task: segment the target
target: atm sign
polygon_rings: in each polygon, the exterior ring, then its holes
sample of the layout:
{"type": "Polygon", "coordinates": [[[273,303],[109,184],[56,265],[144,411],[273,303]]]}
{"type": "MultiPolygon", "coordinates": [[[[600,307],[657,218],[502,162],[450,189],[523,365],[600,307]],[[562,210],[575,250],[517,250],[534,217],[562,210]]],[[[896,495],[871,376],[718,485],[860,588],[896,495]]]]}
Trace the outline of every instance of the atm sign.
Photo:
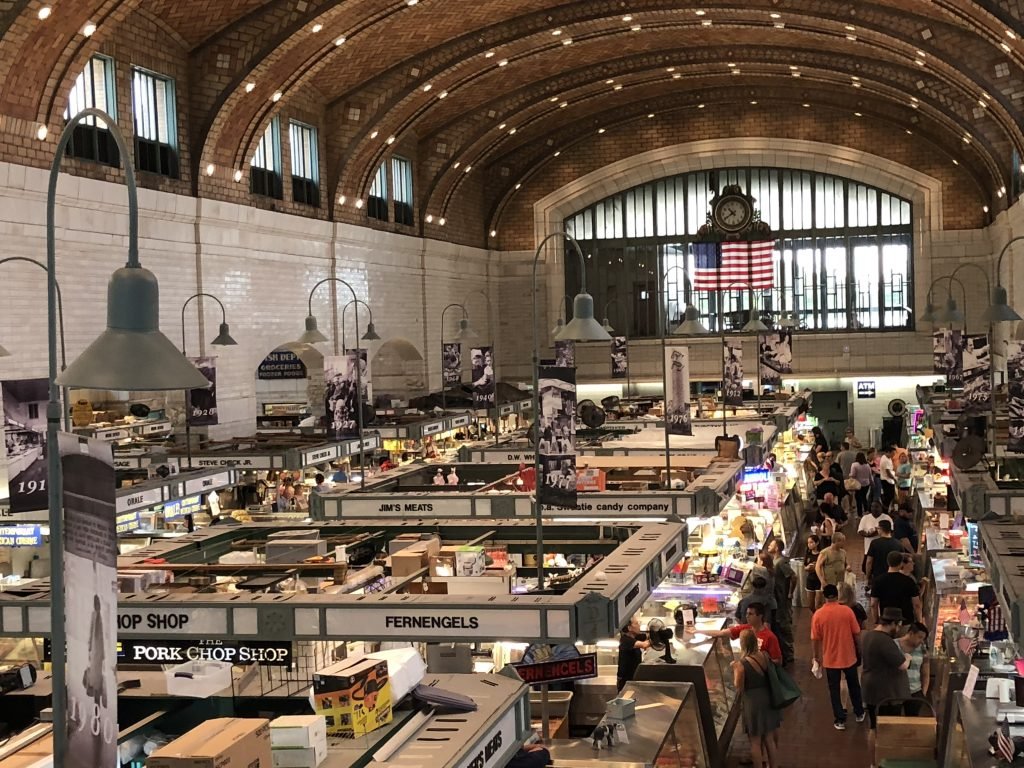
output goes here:
{"type": "Polygon", "coordinates": [[[581,679],[594,678],[598,676],[597,654],[593,653],[571,658],[536,663],[518,664],[513,665],[524,682],[531,685],[553,683],[581,679]]]}

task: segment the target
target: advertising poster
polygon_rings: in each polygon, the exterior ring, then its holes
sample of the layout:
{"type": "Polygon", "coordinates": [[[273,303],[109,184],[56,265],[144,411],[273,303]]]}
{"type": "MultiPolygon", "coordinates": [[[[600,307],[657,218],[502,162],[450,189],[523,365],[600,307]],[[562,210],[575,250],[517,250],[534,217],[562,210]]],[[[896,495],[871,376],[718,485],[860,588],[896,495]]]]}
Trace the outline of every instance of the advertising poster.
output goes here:
{"type": "Polygon", "coordinates": [[[210,387],[203,389],[193,389],[189,390],[187,419],[190,426],[208,426],[218,424],[218,419],[216,395],[216,357],[191,357],[192,362],[210,383],[210,387]]]}
{"type": "Polygon", "coordinates": [[[495,401],[495,381],[492,346],[471,348],[471,372],[474,408],[481,409],[493,408],[495,401]]]}
{"type": "Polygon", "coordinates": [[[538,461],[541,477],[538,483],[538,501],[542,504],[574,508],[577,502],[575,441],[576,425],[576,396],[575,369],[561,366],[541,366],[538,373],[540,410],[537,421],[537,447],[538,461]]]}
{"type": "Polygon", "coordinates": [[[782,376],[792,374],[792,333],[788,331],[769,332],[760,338],[759,362],[760,366],[760,385],[781,386],[782,376]]]}
{"type": "Polygon", "coordinates": [[[688,346],[667,346],[665,350],[666,390],[666,428],[670,434],[681,435],[692,435],[692,425],[690,411],[690,391],[688,346]]]}
{"type": "Polygon", "coordinates": [[[940,329],[932,332],[933,352],[933,373],[940,375],[945,375],[946,371],[946,364],[945,359],[947,338],[948,330],[940,329]]]}
{"type": "Polygon", "coordinates": [[[34,379],[12,380],[0,382],[0,396],[3,400],[4,432],[9,490],[10,510],[14,514],[47,509],[46,440],[46,409],[48,401],[48,380],[44,378],[34,379]]]}
{"type": "Polygon", "coordinates": [[[117,600],[115,510],[115,477],[111,444],[62,432],[58,437],[62,468],[65,529],[65,607],[67,647],[66,674],[67,698],[68,768],[90,768],[117,764],[117,600]]]}
{"type": "Polygon", "coordinates": [[[1009,392],[1008,410],[1009,420],[1009,434],[1007,451],[1017,453],[1024,453],[1024,341],[1012,340],[1009,344],[1007,354],[1007,377],[1009,392]]]}
{"type": "Polygon", "coordinates": [[[739,406],[743,404],[743,368],[742,364],[743,352],[741,341],[726,341],[723,350],[723,371],[724,375],[723,382],[723,400],[725,405],[739,406]]]}
{"type": "Polygon", "coordinates": [[[361,374],[364,401],[367,392],[368,372],[366,365],[366,350],[361,350],[359,365],[361,370],[357,371],[355,350],[350,350],[343,356],[324,356],[324,369],[326,386],[325,395],[325,407],[329,434],[332,440],[358,436],[358,406],[360,399],[357,394],[357,380],[361,374]]]}
{"type": "Polygon", "coordinates": [[[628,368],[628,344],[626,336],[613,336],[610,342],[611,378],[616,379],[622,379],[627,378],[628,368]]]}
{"type": "Polygon", "coordinates": [[[568,340],[566,341],[555,341],[554,345],[556,366],[563,367],[575,368],[575,341],[568,340]]]}
{"type": "Polygon", "coordinates": [[[258,366],[257,378],[261,380],[304,379],[308,376],[306,366],[294,352],[287,349],[279,348],[269,354],[258,366]]]}
{"type": "Polygon", "coordinates": [[[446,389],[458,385],[461,381],[461,344],[457,342],[446,343],[442,344],[442,367],[443,383],[446,389]]]}
{"type": "Polygon", "coordinates": [[[990,346],[988,336],[984,335],[971,335],[964,338],[961,367],[964,392],[965,409],[975,411],[988,411],[991,406],[991,365],[990,346]]]}
{"type": "Polygon", "coordinates": [[[943,368],[947,381],[947,387],[958,388],[963,385],[963,343],[962,332],[958,330],[947,330],[945,334],[945,338],[943,346],[943,368]]]}

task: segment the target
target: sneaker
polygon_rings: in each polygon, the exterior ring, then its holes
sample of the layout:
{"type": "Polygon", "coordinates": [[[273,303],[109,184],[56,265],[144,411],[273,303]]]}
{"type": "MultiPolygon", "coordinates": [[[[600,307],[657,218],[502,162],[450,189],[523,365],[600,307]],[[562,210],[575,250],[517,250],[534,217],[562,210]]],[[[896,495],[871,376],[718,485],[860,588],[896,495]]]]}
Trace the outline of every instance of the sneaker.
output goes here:
{"type": "Polygon", "coordinates": [[[866,713],[862,713],[860,714],[855,716],[855,719],[857,723],[862,723],[864,722],[866,717],[866,713]]]}
{"type": "Polygon", "coordinates": [[[834,729],[841,731],[846,731],[846,723],[843,721],[834,721],[834,729]]]}

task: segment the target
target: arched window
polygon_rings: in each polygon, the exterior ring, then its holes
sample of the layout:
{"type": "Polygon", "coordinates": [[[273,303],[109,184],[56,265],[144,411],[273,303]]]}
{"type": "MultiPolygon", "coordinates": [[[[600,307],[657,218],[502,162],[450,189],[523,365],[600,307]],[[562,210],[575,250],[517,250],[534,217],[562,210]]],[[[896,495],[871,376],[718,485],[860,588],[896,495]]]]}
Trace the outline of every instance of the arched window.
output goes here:
{"type": "MultiPolygon", "coordinates": [[[[751,291],[739,287],[724,291],[692,291],[676,265],[693,279],[695,268],[693,246],[701,227],[708,223],[711,199],[727,185],[738,185],[755,199],[754,207],[771,228],[775,240],[773,288],[754,291],[754,301],[766,323],[775,324],[783,313],[791,315],[799,329],[808,331],[907,330],[913,326],[913,263],[911,202],[882,190],[841,177],[807,171],[771,168],[734,168],[688,173],[655,181],[615,194],[565,219],[566,230],[579,241],[587,260],[587,283],[600,317],[604,307],[613,327],[634,337],[651,337],[660,334],[660,324],[667,315],[670,333],[691,300],[708,328],[718,331],[723,320],[727,329],[742,327],[751,306],[751,291]]],[[[569,294],[579,284],[577,260],[567,257],[564,267],[569,294]]]]}

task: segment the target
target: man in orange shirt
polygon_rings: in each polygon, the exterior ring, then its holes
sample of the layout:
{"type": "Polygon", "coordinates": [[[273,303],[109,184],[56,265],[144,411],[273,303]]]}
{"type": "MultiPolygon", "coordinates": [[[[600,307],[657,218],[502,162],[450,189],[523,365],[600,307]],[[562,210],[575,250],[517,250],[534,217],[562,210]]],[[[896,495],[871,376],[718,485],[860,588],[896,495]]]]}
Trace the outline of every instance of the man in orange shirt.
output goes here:
{"type": "Polygon", "coordinates": [[[825,670],[834,717],[834,727],[838,730],[845,730],[847,713],[842,704],[840,688],[841,679],[845,675],[856,721],[863,722],[865,715],[858,672],[859,661],[858,647],[860,626],[852,610],[847,606],[838,602],[838,588],[830,584],[824,587],[823,593],[826,603],[813,614],[811,632],[814,651],[814,660],[825,670]]]}

